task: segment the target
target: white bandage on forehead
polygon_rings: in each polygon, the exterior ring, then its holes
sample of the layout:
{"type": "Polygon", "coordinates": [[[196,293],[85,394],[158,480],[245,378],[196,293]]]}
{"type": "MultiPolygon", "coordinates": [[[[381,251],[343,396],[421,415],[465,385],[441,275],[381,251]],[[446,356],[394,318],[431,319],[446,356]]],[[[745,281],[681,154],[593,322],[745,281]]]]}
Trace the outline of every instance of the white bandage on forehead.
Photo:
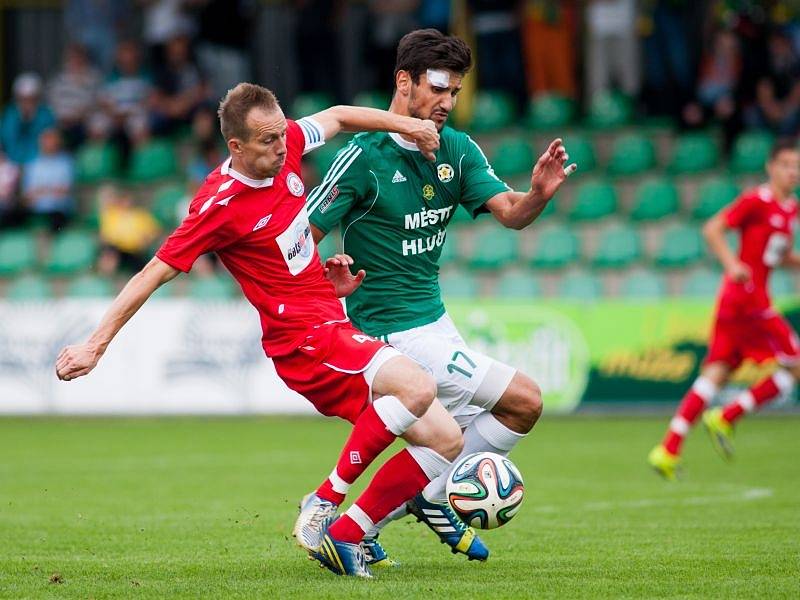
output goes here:
{"type": "Polygon", "coordinates": [[[434,86],[444,88],[448,88],[450,84],[450,74],[448,71],[439,69],[427,69],[426,75],[429,83],[434,86]]]}

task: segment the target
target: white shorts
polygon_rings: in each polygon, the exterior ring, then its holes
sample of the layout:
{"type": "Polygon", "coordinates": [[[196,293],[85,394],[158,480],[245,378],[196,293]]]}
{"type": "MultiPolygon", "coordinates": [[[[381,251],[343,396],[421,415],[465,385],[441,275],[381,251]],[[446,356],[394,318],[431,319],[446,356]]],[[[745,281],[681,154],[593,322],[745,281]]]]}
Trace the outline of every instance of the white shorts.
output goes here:
{"type": "Polygon", "coordinates": [[[510,384],[516,370],[468,347],[448,315],[444,314],[435,322],[408,330],[380,337],[417,362],[434,377],[438,388],[438,399],[462,427],[483,410],[491,410],[510,384]]]}

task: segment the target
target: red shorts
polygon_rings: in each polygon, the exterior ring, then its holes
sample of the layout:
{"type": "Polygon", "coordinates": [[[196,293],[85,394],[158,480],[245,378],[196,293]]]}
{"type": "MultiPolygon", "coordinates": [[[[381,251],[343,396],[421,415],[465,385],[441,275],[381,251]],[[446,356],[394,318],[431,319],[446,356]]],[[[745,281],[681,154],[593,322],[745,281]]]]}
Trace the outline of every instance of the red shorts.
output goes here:
{"type": "Polygon", "coordinates": [[[321,414],[328,416],[336,416],[353,422],[371,402],[371,385],[375,372],[387,360],[401,353],[385,343],[362,333],[349,322],[337,322],[315,326],[308,331],[305,342],[290,354],[273,358],[277,374],[289,388],[306,397],[321,414]]]}
{"type": "Polygon", "coordinates": [[[708,364],[715,362],[724,362],[732,368],[738,367],[747,357],[759,363],[775,357],[782,365],[791,365],[800,361],[800,340],[790,324],[781,315],[773,314],[769,316],[734,319],[716,319],[709,350],[704,362],[708,364]]]}

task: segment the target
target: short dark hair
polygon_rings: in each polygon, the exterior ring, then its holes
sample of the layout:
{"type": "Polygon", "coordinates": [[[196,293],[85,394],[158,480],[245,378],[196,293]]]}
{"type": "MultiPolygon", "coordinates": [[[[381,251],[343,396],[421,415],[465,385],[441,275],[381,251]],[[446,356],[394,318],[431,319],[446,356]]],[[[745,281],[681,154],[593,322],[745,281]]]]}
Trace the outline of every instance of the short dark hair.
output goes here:
{"type": "Polygon", "coordinates": [[[465,42],[456,36],[448,36],[433,28],[412,31],[404,36],[398,44],[396,62],[394,74],[402,70],[409,72],[414,83],[418,83],[421,74],[428,69],[445,69],[463,75],[469,71],[472,63],[471,50],[465,42]]]}
{"type": "Polygon", "coordinates": [[[775,159],[782,151],[789,151],[800,152],[800,148],[797,143],[796,139],[789,137],[784,137],[776,140],[770,150],[768,160],[771,161],[775,159]]]}
{"type": "Polygon", "coordinates": [[[251,135],[247,127],[246,120],[249,113],[253,108],[262,108],[266,112],[271,112],[279,108],[279,104],[274,94],[267,88],[251,83],[241,83],[230,89],[221,101],[217,112],[220,122],[220,129],[226,142],[234,137],[247,141],[251,135]]]}

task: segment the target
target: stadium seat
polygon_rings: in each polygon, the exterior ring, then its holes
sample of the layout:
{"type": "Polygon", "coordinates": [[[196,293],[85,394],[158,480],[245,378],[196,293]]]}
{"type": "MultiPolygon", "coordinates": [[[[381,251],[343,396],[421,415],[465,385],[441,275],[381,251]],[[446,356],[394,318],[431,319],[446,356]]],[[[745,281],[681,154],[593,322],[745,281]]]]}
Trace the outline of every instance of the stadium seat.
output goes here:
{"type": "Polygon", "coordinates": [[[704,133],[689,133],[681,136],[676,139],[668,169],[672,174],[692,174],[701,173],[714,168],[718,164],[719,155],[716,143],[711,135],[704,133]]]}
{"type": "Polygon", "coordinates": [[[582,183],[578,186],[574,203],[570,211],[569,215],[573,220],[582,221],[596,220],[607,216],[615,212],[617,208],[617,196],[614,187],[607,182],[594,180],[582,183]]]}
{"type": "Polygon", "coordinates": [[[622,281],[620,289],[621,296],[632,299],[658,299],[664,297],[667,293],[667,287],[662,277],[650,271],[636,271],[626,275],[622,281]]]}
{"type": "Polygon", "coordinates": [[[501,298],[533,298],[542,296],[542,286],[540,280],[533,274],[523,271],[515,270],[505,272],[498,280],[494,290],[494,295],[501,298]]]}
{"type": "Polygon", "coordinates": [[[656,264],[665,267],[685,267],[699,260],[704,256],[705,248],[700,231],[697,227],[682,225],[676,225],[669,228],[664,232],[660,246],[655,257],[656,264]]]}
{"type": "Polygon", "coordinates": [[[558,285],[558,295],[563,298],[574,300],[584,300],[588,301],[597,299],[603,295],[603,287],[601,281],[597,276],[588,273],[578,272],[576,273],[571,273],[562,278],[558,285]]]}
{"type": "Polygon", "coordinates": [[[772,133],[761,131],[745,132],[737,138],[734,145],[730,162],[730,170],[736,175],[761,173],[763,169],[774,141],[772,133]]]}
{"type": "Polygon", "coordinates": [[[209,276],[192,278],[189,283],[187,294],[189,298],[201,300],[229,300],[237,297],[237,285],[231,277],[220,275],[211,275],[209,276]]]}
{"type": "Polygon", "coordinates": [[[575,114],[575,104],[573,100],[569,98],[555,94],[543,94],[532,99],[529,104],[526,125],[532,129],[538,131],[562,128],[570,124],[575,114]]]}
{"type": "Polygon", "coordinates": [[[90,231],[82,230],[67,230],[55,236],[52,241],[48,255],[44,265],[46,271],[53,274],[72,274],[89,269],[94,263],[96,257],[98,244],[96,234],[90,231]]]}
{"type": "Polygon", "coordinates": [[[578,169],[571,177],[590,173],[596,169],[597,163],[595,148],[593,143],[590,138],[580,135],[567,135],[563,140],[564,146],[569,156],[568,162],[577,164],[578,169]]]}
{"type": "Polygon", "coordinates": [[[739,189],[735,182],[727,178],[721,177],[715,177],[708,180],[701,185],[699,189],[696,201],[692,210],[692,216],[697,219],[705,220],[717,213],[722,208],[734,200],[739,193],[739,189]]]}
{"type": "Polygon", "coordinates": [[[716,295],[720,285],[721,277],[721,271],[705,268],[701,268],[693,271],[684,281],[682,286],[681,293],[686,296],[693,297],[712,297],[716,295]]]}
{"type": "Polygon", "coordinates": [[[39,275],[29,274],[21,277],[10,283],[6,291],[6,299],[13,301],[37,301],[51,299],[53,295],[52,287],[49,281],[39,275]]]}
{"type": "Polygon", "coordinates": [[[154,139],[144,145],[132,150],[129,167],[127,175],[130,182],[135,183],[149,183],[175,176],[178,172],[178,162],[174,146],[171,142],[165,139],[154,139]]]}
{"type": "Polygon", "coordinates": [[[661,177],[653,177],[641,183],[636,189],[634,203],[630,216],[634,221],[654,221],[677,213],[679,208],[679,192],[671,180],[661,177]]]}
{"type": "Polygon", "coordinates": [[[637,231],[630,227],[622,225],[618,225],[607,229],[601,233],[597,250],[592,261],[595,266],[605,268],[622,268],[641,258],[642,246],[641,240],[637,231]]]}
{"type": "Polygon", "coordinates": [[[73,298],[100,298],[111,297],[115,295],[115,287],[109,279],[90,274],[85,274],[70,281],[67,288],[66,295],[73,298]]]}
{"type": "Polygon", "coordinates": [[[523,136],[514,136],[506,138],[500,142],[492,153],[490,163],[498,177],[504,178],[522,175],[529,175],[535,162],[534,153],[528,141],[523,136]]]}
{"type": "Polygon", "coordinates": [[[14,276],[24,271],[31,269],[36,265],[37,259],[37,254],[36,241],[33,235],[26,231],[9,231],[4,233],[0,233],[0,276],[14,276]]]}
{"type": "Polygon", "coordinates": [[[630,100],[626,97],[618,93],[610,92],[602,92],[597,94],[592,98],[589,109],[589,113],[586,123],[589,127],[600,129],[612,129],[621,127],[625,125],[630,121],[632,110],[630,100]]]}
{"type": "Polygon", "coordinates": [[[477,280],[472,276],[464,273],[456,272],[442,275],[439,279],[440,288],[443,296],[449,298],[473,298],[477,296],[479,291],[479,286],[477,280]]]}
{"type": "Polygon", "coordinates": [[[181,221],[179,211],[182,207],[181,204],[190,200],[187,196],[187,191],[183,185],[175,184],[159,188],[154,194],[153,200],[151,208],[153,214],[160,223],[168,228],[173,228],[181,221]]]}
{"type": "Polygon", "coordinates": [[[120,156],[117,147],[108,142],[99,144],[90,142],[83,145],[77,150],[75,159],[76,173],[76,181],[80,184],[90,184],[113,178],[119,174],[120,162],[120,156]]]}
{"type": "Polygon", "coordinates": [[[608,167],[608,174],[615,176],[627,176],[636,175],[656,167],[656,157],[654,145],[650,139],[640,134],[630,134],[618,137],[613,144],[611,157],[608,167]]]}
{"type": "Polygon", "coordinates": [[[295,120],[307,116],[311,115],[326,109],[334,105],[334,99],[329,95],[325,93],[307,93],[305,94],[299,94],[291,104],[290,112],[287,116],[295,120]]]}
{"type": "Polygon", "coordinates": [[[579,237],[568,227],[560,225],[556,225],[548,228],[534,231],[536,237],[532,256],[530,260],[531,266],[542,269],[557,269],[567,266],[579,259],[581,251],[581,245],[579,237]]]}
{"type": "Polygon", "coordinates": [[[478,133],[492,132],[510,126],[515,118],[515,112],[514,103],[509,95],[502,92],[492,91],[481,91],[476,93],[473,108],[473,115],[468,129],[478,133]]]}
{"type": "Polygon", "coordinates": [[[391,95],[381,91],[372,90],[370,91],[366,91],[356,94],[353,100],[353,104],[357,106],[363,106],[381,109],[384,110],[388,110],[391,102],[391,95]]]}
{"type": "Polygon", "coordinates": [[[498,269],[515,262],[519,259],[519,234],[515,231],[499,227],[495,227],[479,234],[475,240],[473,251],[469,261],[470,267],[480,270],[498,269]]]}
{"type": "Polygon", "coordinates": [[[782,269],[776,269],[770,274],[769,285],[770,294],[775,297],[791,296],[795,294],[797,289],[794,284],[793,277],[790,273],[782,269]]]}

